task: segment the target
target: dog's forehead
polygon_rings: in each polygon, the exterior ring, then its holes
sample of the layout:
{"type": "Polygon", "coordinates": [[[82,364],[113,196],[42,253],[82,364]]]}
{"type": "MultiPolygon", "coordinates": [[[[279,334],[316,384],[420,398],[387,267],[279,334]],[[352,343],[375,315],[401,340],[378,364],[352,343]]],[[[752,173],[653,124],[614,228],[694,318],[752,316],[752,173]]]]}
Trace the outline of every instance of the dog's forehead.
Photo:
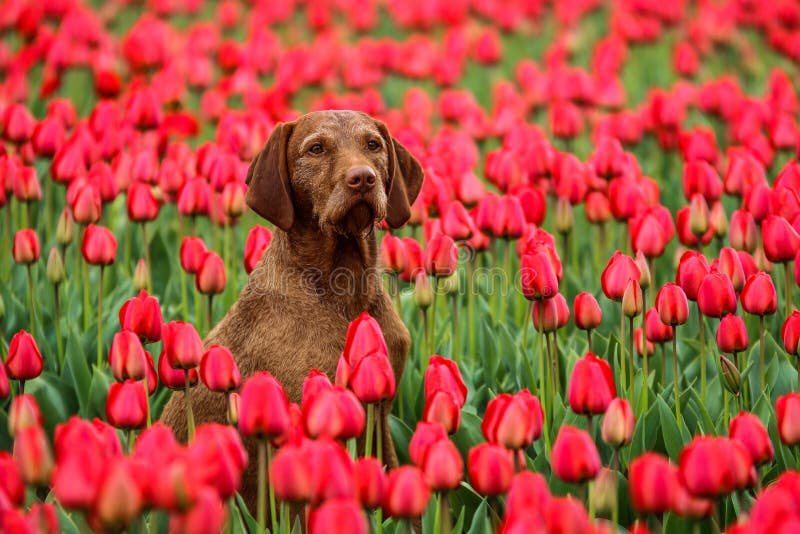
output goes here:
{"type": "Polygon", "coordinates": [[[308,113],[298,119],[296,129],[297,136],[301,139],[317,133],[328,134],[335,138],[348,137],[353,137],[359,134],[370,133],[376,135],[381,135],[374,120],[364,113],[346,110],[329,110],[308,113]]]}

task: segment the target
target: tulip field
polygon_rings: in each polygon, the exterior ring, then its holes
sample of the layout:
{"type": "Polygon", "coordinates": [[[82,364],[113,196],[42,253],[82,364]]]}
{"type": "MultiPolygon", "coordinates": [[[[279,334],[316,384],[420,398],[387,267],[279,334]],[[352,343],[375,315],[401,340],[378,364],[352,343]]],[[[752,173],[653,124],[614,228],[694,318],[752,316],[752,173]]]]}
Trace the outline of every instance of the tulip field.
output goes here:
{"type": "Polygon", "coordinates": [[[800,240],[800,4],[795,1],[523,0],[0,0],[0,533],[335,533],[785,533],[800,532],[800,240]],[[202,341],[233,305],[279,229],[248,208],[246,173],[278,124],[328,108],[360,110],[381,121],[424,169],[424,182],[404,228],[375,221],[381,282],[412,338],[404,373],[394,375],[382,327],[366,312],[349,317],[335,376],[304,368],[302,398],[289,398],[279,378],[263,371],[248,375],[234,351],[202,341]],[[187,440],[159,419],[172,395],[184,402],[206,388],[228,408],[216,423],[197,422],[187,410],[187,440]],[[376,408],[392,401],[388,423],[399,465],[385,456],[376,408]]]}

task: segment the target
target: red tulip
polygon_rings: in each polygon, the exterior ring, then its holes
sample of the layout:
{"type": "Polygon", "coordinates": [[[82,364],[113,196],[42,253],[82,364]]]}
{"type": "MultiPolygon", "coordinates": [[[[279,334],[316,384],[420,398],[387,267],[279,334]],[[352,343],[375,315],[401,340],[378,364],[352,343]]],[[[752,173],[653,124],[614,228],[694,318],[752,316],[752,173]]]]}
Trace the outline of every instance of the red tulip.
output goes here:
{"type": "Polygon", "coordinates": [[[13,189],[16,199],[24,203],[35,202],[40,200],[42,196],[41,188],[35,167],[21,166],[17,169],[17,174],[13,189]]]}
{"type": "Polygon", "coordinates": [[[304,396],[302,420],[305,431],[309,437],[326,436],[333,439],[345,440],[361,436],[365,426],[365,411],[360,401],[352,391],[345,389],[340,386],[331,386],[330,388],[322,389],[304,396]]]}
{"type": "Polygon", "coordinates": [[[590,157],[590,160],[595,172],[598,176],[607,180],[622,174],[625,166],[625,153],[621,143],[618,139],[608,136],[604,136],[596,143],[594,151],[590,157]]]}
{"type": "Polygon", "coordinates": [[[396,386],[394,373],[386,353],[376,351],[359,359],[350,373],[347,383],[359,400],[365,403],[374,403],[382,400],[394,398],[396,386]]]}
{"type": "Polygon", "coordinates": [[[248,233],[245,244],[244,263],[245,270],[249,275],[260,262],[265,252],[271,243],[272,239],[272,234],[269,229],[260,225],[255,225],[248,233]]]}
{"type": "Polygon", "coordinates": [[[425,270],[430,275],[441,277],[446,277],[451,275],[455,271],[458,261],[458,250],[452,238],[444,234],[437,234],[427,245],[425,255],[425,270]]]}
{"type": "Polygon", "coordinates": [[[771,277],[766,273],[760,272],[749,277],[742,290],[740,298],[743,309],[748,313],[761,316],[774,314],[777,308],[777,298],[776,291],[771,277]]]}
{"type": "Polygon", "coordinates": [[[747,412],[741,412],[729,422],[729,435],[731,439],[741,442],[749,452],[754,465],[758,466],[771,461],[774,457],[774,449],[767,431],[757,416],[747,412]]]}
{"type": "Polygon", "coordinates": [[[204,178],[195,178],[186,181],[180,191],[177,204],[178,212],[182,215],[195,217],[199,215],[208,215],[210,211],[211,199],[211,193],[208,183],[204,178]]]}
{"type": "Polygon", "coordinates": [[[117,249],[117,244],[116,239],[111,231],[107,228],[91,224],[85,228],[82,244],[82,254],[84,259],[88,264],[106,266],[113,264],[115,260],[117,249]]]}
{"type": "Polygon", "coordinates": [[[9,142],[16,145],[22,145],[29,141],[33,133],[36,123],[35,119],[29,110],[22,104],[11,104],[7,106],[2,114],[2,129],[3,137],[9,142]]]}
{"type": "Polygon", "coordinates": [[[9,377],[16,380],[30,380],[39,376],[43,369],[43,359],[35,340],[27,331],[21,330],[12,337],[9,347],[5,366],[8,372],[9,377]]]}
{"type": "Polygon", "coordinates": [[[647,452],[631,461],[629,468],[629,493],[632,505],[639,514],[662,514],[673,509],[682,488],[678,478],[676,469],[667,458],[657,453],[647,452]]]}
{"type": "Polygon", "coordinates": [[[180,257],[181,265],[184,271],[190,274],[194,274],[198,272],[208,251],[202,239],[197,237],[184,237],[180,249],[180,257]]]}
{"type": "Polygon", "coordinates": [[[5,365],[0,364],[0,400],[6,399],[10,393],[10,386],[8,378],[7,370],[5,365]]]}
{"type": "Polygon", "coordinates": [[[603,224],[609,220],[612,217],[610,204],[607,196],[600,192],[594,191],[587,194],[585,201],[585,209],[587,220],[592,224],[603,224]]]}
{"type": "Polygon", "coordinates": [[[426,398],[430,396],[437,390],[442,390],[451,394],[459,406],[463,406],[466,400],[468,391],[456,362],[450,359],[436,355],[432,355],[425,373],[424,384],[426,398]]]}
{"type": "Polygon", "coordinates": [[[575,296],[573,309],[574,311],[574,320],[576,327],[582,330],[590,330],[596,328],[601,324],[602,318],[602,312],[597,301],[593,295],[586,292],[582,292],[575,296]]]}
{"type": "Polygon", "coordinates": [[[554,472],[560,479],[566,482],[579,484],[592,479],[598,474],[602,465],[597,449],[591,437],[588,433],[573,426],[563,425],[560,429],[552,448],[551,464],[554,472]]]}
{"type": "Polygon", "coordinates": [[[610,259],[601,275],[601,284],[603,292],[610,300],[621,302],[627,285],[628,281],[632,279],[638,283],[640,276],[640,271],[633,259],[625,255],[617,250],[610,259]]]}
{"type": "Polygon", "coordinates": [[[425,482],[422,472],[419,468],[412,466],[402,466],[389,471],[383,505],[386,514],[391,517],[402,518],[411,518],[420,517],[424,512],[430,497],[430,489],[425,482]]]}
{"type": "Polygon", "coordinates": [[[158,301],[143,289],[138,296],[132,298],[125,302],[119,313],[119,318],[122,329],[131,331],[138,335],[145,343],[160,341],[162,337],[162,325],[163,321],[160,307],[158,301]]]}
{"type": "Polygon", "coordinates": [[[129,219],[134,222],[146,222],[155,220],[159,212],[159,205],[158,201],[154,196],[149,184],[142,182],[135,182],[129,189],[127,195],[127,211],[129,219]]]}
{"type": "Polygon", "coordinates": [[[670,283],[666,283],[659,291],[655,300],[655,305],[661,320],[664,324],[674,326],[684,324],[688,319],[688,304],[687,297],[683,289],[676,284],[670,283]]]}
{"type": "Polygon", "coordinates": [[[57,118],[51,117],[45,117],[42,121],[37,124],[33,131],[31,141],[34,151],[37,156],[45,158],[52,158],[65,142],[66,136],[65,126],[62,121],[57,118]]]}
{"type": "Polygon", "coordinates": [[[728,353],[736,353],[746,351],[749,342],[748,335],[744,321],[741,316],[729,314],[721,319],[716,335],[716,341],[721,352],[728,353]]]}
{"type": "Polygon", "coordinates": [[[616,398],[609,403],[603,418],[602,431],[602,437],[603,441],[615,448],[620,448],[631,443],[633,438],[635,427],[635,418],[630,404],[626,399],[616,398]]]}
{"type": "Polygon", "coordinates": [[[689,250],[683,253],[680,259],[676,277],[676,282],[683,290],[689,300],[697,301],[699,289],[702,282],[710,270],[708,263],[704,256],[698,252],[689,250]]]}
{"type": "Polygon", "coordinates": [[[347,385],[353,369],[360,359],[374,352],[388,355],[388,349],[378,322],[366,312],[362,312],[359,316],[348,325],[344,348],[337,371],[336,382],[343,386],[347,385]]]}
{"type": "Polygon", "coordinates": [[[538,331],[549,332],[553,332],[567,325],[570,317],[568,305],[565,298],[561,293],[557,293],[553,298],[534,301],[531,313],[534,327],[538,331]],[[543,318],[543,324],[540,323],[543,318]]]}
{"type": "Polygon", "coordinates": [[[789,393],[778,398],[776,402],[777,422],[778,432],[782,443],[788,446],[800,444],[800,394],[796,393],[789,393]]]}
{"type": "MultiPolygon", "coordinates": [[[[672,340],[674,334],[673,327],[663,323],[656,308],[651,308],[646,313],[646,328],[647,340],[652,343],[662,344],[672,340]]],[[[648,354],[653,354],[649,351],[648,349],[648,354]]]]}
{"type": "Polygon", "coordinates": [[[213,251],[209,251],[205,256],[195,277],[195,286],[200,293],[208,295],[212,295],[221,293],[223,292],[227,281],[224,262],[220,256],[213,251]]]}
{"type": "Polygon", "coordinates": [[[363,508],[372,509],[379,508],[382,504],[386,490],[387,478],[382,465],[376,458],[370,456],[357,459],[354,465],[354,476],[356,487],[356,495],[363,508]]]}
{"type": "Polygon", "coordinates": [[[106,417],[110,424],[121,429],[136,429],[145,427],[148,409],[147,399],[142,382],[130,379],[123,382],[115,382],[110,385],[106,406],[106,417]]]}
{"type": "Polygon", "coordinates": [[[13,258],[16,263],[28,265],[34,263],[40,259],[40,244],[36,232],[31,229],[23,229],[16,232],[14,238],[12,253],[13,258]]]}
{"type": "Polygon", "coordinates": [[[426,453],[421,467],[426,482],[431,489],[438,492],[454,490],[460,485],[463,478],[463,460],[456,446],[448,439],[441,439],[431,444],[426,453]]]}
{"type": "Polygon", "coordinates": [[[124,330],[115,334],[109,351],[108,358],[114,378],[119,381],[123,381],[127,379],[140,380],[146,377],[148,361],[141,342],[138,336],[133,332],[124,330]]]}
{"type": "Polygon", "coordinates": [[[212,344],[202,356],[199,365],[199,377],[210,391],[227,393],[238,388],[241,382],[241,376],[233,356],[229,349],[223,346],[212,344]]]}
{"type": "Polygon", "coordinates": [[[9,433],[12,438],[22,429],[31,426],[43,426],[43,419],[36,400],[32,395],[26,394],[20,394],[13,399],[8,414],[8,425],[9,433]]]}
{"type": "Polygon", "coordinates": [[[15,436],[12,454],[21,478],[29,485],[38,486],[45,486],[49,484],[53,466],[53,459],[44,429],[39,425],[22,428],[15,436]]]}
{"type": "Polygon", "coordinates": [[[0,480],[0,499],[3,499],[4,511],[8,506],[21,508],[25,502],[25,484],[11,454],[6,451],[0,451],[0,472],[5,474],[0,480]]]}
{"type": "Polygon", "coordinates": [[[513,396],[509,394],[500,394],[488,402],[485,415],[480,428],[488,442],[495,443],[514,450],[526,448],[541,436],[543,427],[544,415],[539,400],[529,393],[527,389],[523,389],[513,396]]]}
{"type": "Polygon", "coordinates": [[[513,452],[500,445],[484,443],[472,447],[468,453],[468,467],[469,479],[472,486],[480,495],[495,496],[505,494],[509,489],[514,473],[513,452]]]}
{"type": "Polygon", "coordinates": [[[491,230],[494,236],[506,239],[515,239],[522,236],[526,222],[520,199],[512,195],[506,195],[501,197],[494,212],[491,226],[491,230]]]}
{"type": "MultiPolygon", "coordinates": [[[[234,220],[238,219],[244,212],[246,208],[246,203],[245,199],[246,191],[246,186],[240,182],[231,181],[225,184],[221,194],[222,212],[228,217],[234,220]]],[[[238,160],[235,162],[238,164],[238,160]]]]}
{"type": "Polygon", "coordinates": [[[642,289],[638,280],[630,279],[626,285],[626,286],[621,303],[621,308],[624,315],[630,318],[637,316],[642,313],[644,306],[642,289]]]}
{"type": "Polygon", "coordinates": [[[406,250],[402,240],[392,234],[386,233],[383,238],[380,249],[381,265],[390,272],[401,273],[406,269],[406,250]]]}
{"type": "Polygon", "coordinates": [[[733,212],[730,219],[729,236],[729,240],[732,247],[737,250],[751,252],[755,251],[758,243],[758,229],[752,215],[747,211],[739,209],[733,212]]]}
{"type": "Polygon", "coordinates": [[[461,406],[452,393],[442,389],[437,389],[430,395],[426,395],[422,421],[430,423],[438,423],[449,433],[454,433],[458,430],[461,420],[461,406]]]}
{"type": "Polygon", "coordinates": [[[697,296],[697,300],[700,311],[706,316],[719,318],[727,314],[736,312],[737,304],[736,296],[730,279],[724,274],[717,272],[712,272],[705,277],[699,288],[697,296]]]}
{"type": "Polygon", "coordinates": [[[533,511],[543,510],[552,497],[546,480],[541,474],[530,471],[524,470],[517,473],[513,479],[506,498],[506,517],[510,518],[522,513],[533,511]]]}
{"type": "Polygon", "coordinates": [[[547,255],[542,251],[537,251],[530,254],[523,255],[521,259],[520,276],[523,294],[527,300],[540,300],[552,298],[558,293],[558,279],[551,263],[547,255]]]}
{"type": "Polygon", "coordinates": [[[448,439],[448,434],[442,425],[435,423],[430,423],[422,421],[417,423],[416,429],[410,440],[409,447],[409,456],[413,463],[419,467],[423,464],[425,456],[430,445],[439,440],[448,439]]]}
{"type": "Polygon", "coordinates": [[[348,498],[336,498],[325,502],[319,507],[311,510],[309,521],[309,534],[367,534],[369,530],[367,519],[358,501],[348,498]]]}
{"type": "Polygon", "coordinates": [[[180,321],[173,321],[163,325],[163,348],[162,357],[166,357],[170,364],[173,368],[190,369],[198,366],[204,353],[204,347],[199,335],[193,325],[180,321]]]}
{"type": "Polygon", "coordinates": [[[311,494],[311,478],[304,450],[300,446],[286,445],[278,450],[269,467],[269,480],[277,498],[282,501],[296,503],[303,503],[309,501],[311,494]]]}
{"type": "Polygon", "coordinates": [[[163,115],[160,102],[154,87],[139,87],[137,90],[133,91],[127,104],[126,117],[127,121],[138,129],[144,130],[155,129],[160,125],[163,119],[163,115]]]}
{"type": "Polygon", "coordinates": [[[82,185],[77,180],[70,185],[68,192],[68,200],[70,191],[74,188],[78,188],[73,199],[69,202],[74,220],[80,224],[86,225],[98,222],[102,214],[102,200],[99,189],[89,182],[82,185]]]}
{"type": "Polygon", "coordinates": [[[109,529],[115,529],[124,530],[141,512],[144,505],[141,484],[137,475],[139,467],[135,460],[125,457],[119,457],[111,461],[99,483],[96,500],[92,506],[93,514],[100,526],[109,529]]]}
{"type": "Polygon", "coordinates": [[[228,512],[224,506],[217,492],[208,486],[198,489],[197,495],[194,505],[186,512],[170,514],[169,532],[193,532],[218,532],[223,530],[226,523],[226,516],[228,512]]]}
{"type": "Polygon", "coordinates": [[[464,206],[464,205],[457,201],[453,201],[448,206],[442,218],[442,228],[443,232],[454,240],[459,241],[468,240],[472,235],[474,231],[474,222],[464,206]]]}
{"type": "Polygon", "coordinates": [[[745,488],[755,482],[755,474],[751,456],[745,447],[737,441],[722,437],[710,437],[700,436],[695,438],[681,451],[679,476],[686,488],[695,496],[706,498],[718,498],[735,490],[745,488]]]}
{"type": "Polygon", "coordinates": [[[289,428],[290,421],[288,400],[281,384],[269,372],[258,372],[245,381],[241,394],[241,408],[239,422],[239,429],[245,436],[263,439],[272,439],[277,438],[284,434],[289,428]]]}
{"type": "Polygon", "coordinates": [[[800,250],[800,237],[793,227],[787,220],[780,216],[776,215],[769,215],[762,223],[762,237],[765,254],[768,260],[774,263],[783,263],[794,260],[800,250]]]}
{"type": "Polygon", "coordinates": [[[593,353],[587,353],[584,357],[578,360],[573,368],[569,386],[568,395],[570,407],[575,413],[591,415],[604,413],[612,400],[616,397],[616,389],[612,372],[608,363],[604,360],[597,358],[593,353]]]}
{"type": "Polygon", "coordinates": [[[197,384],[199,379],[197,369],[194,368],[187,370],[173,368],[169,363],[168,358],[161,356],[158,361],[157,368],[159,381],[166,387],[173,390],[184,390],[186,386],[186,374],[188,371],[189,387],[193,387],[197,384]]]}

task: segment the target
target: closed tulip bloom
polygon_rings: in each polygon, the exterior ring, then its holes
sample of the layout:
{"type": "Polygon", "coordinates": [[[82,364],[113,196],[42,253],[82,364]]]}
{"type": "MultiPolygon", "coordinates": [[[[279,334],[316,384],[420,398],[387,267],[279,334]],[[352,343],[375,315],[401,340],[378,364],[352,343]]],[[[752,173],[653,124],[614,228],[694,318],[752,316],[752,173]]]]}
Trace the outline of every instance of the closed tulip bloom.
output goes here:
{"type": "Polygon", "coordinates": [[[245,212],[246,206],[245,197],[246,191],[246,187],[243,183],[231,181],[225,184],[221,194],[223,211],[225,215],[235,220],[239,218],[245,212]]]}
{"type": "Polygon", "coordinates": [[[524,470],[517,473],[513,479],[506,498],[506,516],[510,517],[533,510],[542,510],[552,497],[546,480],[540,473],[536,473],[531,471],[524,470]]]}
{"type": "Polygon", "coordinates": [[[100,191],[90,183],[81,186],[70,203],[74,220],[80,224],[86,225],[96,223],[100,218],[102,214],[102,201],[100,191]]]}
{"type": "Polygon", "coordinates": [[[777,308],[777,298],[776,291],[771,276],[763,271],[749,277],[746,282],[740,296],[743,309],[748,313],[761,316],[774,314],[777,308]]]}
{"type": "Polygon", "coordinates": [[[644,306],[642,289],[638,281],[630,279],[627,284],[622,300],[622,311],[625,316],[631,318],[641,314],[644,306]]]}
{"type": "Polygon", "coordinates": [[[425,269],[428,274],[439,277],[446,277],[451,275],[455,271],[458,261],[458,250],[452,238],[444,234],[438,234],[428,243],[425,252],[425,269]]]}
{"type": "Polygon", "coordinates": [[[211,192],[207,181],[202,178],[195,178],[186,181],[179,193],[177,204],[178,211],[181,215],[190,216],[208,215],[210,211],[211,201],[211,192]]]}
{"type": "Polygon", "coordinates": [[[782,325],[781,334],[784,346],[786,350],[789,354],[796,355],[798,354],[798,347],[800,344],[800,311],[794,310],[782,325]]]}
{"type": "Polygon", "coordinates": [[[729,241],[732,247],[738,251],[754,252],[758,244],[758,229],[751,213],[745,210],[740,209],[733,212],[731,216],[729,230],[729,241]]]}
{"type": "Polygon", "coordinates": [[[430,497],[430,489],[425,482],[422,471],[417,467],[405,465],[389,471],[384,498],[383,507],[388,516],[399,518],[413,518],[420,517],[424,512],[430,497]]]}
{"type": "Polygon", "coordinates": [[[591,293],[583,292],[575,296],[573,309],[575,326],[582,330],[590,330],[596,328],[601,324],[602,318],[602,312],[596,299],[591,293]]]}
{"type": "Polygon", "coordinates": [[[208,295],[221,294],[225,287],[227,281],[224,262],[218,254],[210,250],[205,256],[195,278],[195,286],[200,293],[208,295]]]}
{"type": "Polygon", "coordinates": [[[480,428],[488,442],[499,444],[514,450],[526,448],[534,441],[541,437],[544,419],[544,415],[539,400],[525,389],[514,395],[506,394],[499,394],[488,403],[485,415],[480,428]]]}
{"type": "Polygon", "coordinates": [[[244,262],[245,271],[249,274],[253,271],[260,261],[272,241],[272,232],[267,228],[256,224],[248,233],[245,243],[244,262]]]}
{"type": "Polygon", "coordinates": [[[11,454],[6,451],[0,451],[0,470],[4,475],[0,481],[0,493],[7,499],[6,503],[13,507],[22,507],[25,502],[25,484],[21,477],[21,475],[11,454]]]}
{"type": "Polygon", "coordinates": [[[48,257],[46,269],[47,280],[53,284],[59,284],[64,281],[66,275],[63,258],[57,247],[51,247],[48,257]]]}
{"type": "Polygon", "coordinates": [[[655,300],[655,305],[661,320],[664,324],[674,326],[684,324],[688,319],[688,304],[687,297],[683,289],[675,283],[666,283],[659,291],[655,300]]]}
{"type": "Polygon", "coordinates": [[[226,347],[212,344],[202,356],[199,365],[199,376],[208,389],[215,392],[227,393],[238,388],[241,382],[241,376],[231,351],[226,347]]]}
{"type": "Polygon", "coordinates": [[[460,372],[458,365],[454,360],[442,357],[438,355],[432,355],[425,373],[424,384],[426,398],[430,396],[438,390],[442,390],[451,394],[458,405],[463,406],[466,400],[468,391],[460,372]]]}
{"type": "Polygon", "coordinates": [[[551,464],[556,475],[565,482],[579,484],[592,479],[598,474],[602,466],[597,448],[588,433],[573,426],[563,425],[560,429],[552,448],[551,464]]]}
{"type": "Polygon", "coordinates": [[[170,515],[169,532],[178,533],[213,533],[223,531],[226,520],[227,511],[222,502],[218,493],[206,485],[198,490],[195,503],[189,510],[182,513],[175,513],[170,515]]]}
{"type": "Polygon", "coordinates": [[[155,220],[159,212],[159,205],[158,201],[153,194],[150,185],[144,182],[135,182],[129,189],[127,195],[127,208],[128,218],[134,222],[146,222],[155,220]]]}
{"type": "Polygon", "coordinates": [[[435,391],[430,395],[425,397],[425,402],[422,421],[430,423],[438,423],[450,434],[454,433],[458,430],[461,420],[461,406],[452,393],[441,389],[435,391]]]}
{"type": "Polygon", "coordinates": [[[670,463],[669,459],[657,453],[646,452],[630,462],[628,478],[629,482],[628,489],[633,508],[640,514],[662,514],[673,509],[682,488],[675,467],[670,463]]]}
{"type": "Polygon", "coordinates": [[[432,490],[441,492],[453,490],[460,486],[463,476],[463,460],[456,446],[449,439],[444,439],[435,442],[428,448],[421,467],[426,482],[432,490]]]}
{"type": "Polygon", "coordinates": [[[269,467],[269,476],[270,484],[275,492],[276,497],[282,501],[296,503],[303,503],[309,500],[311,492],[311,483],[309,469],[306,459],[305,452],[300,446],[286,445],[278,450],[269,467]]]}
{"type": "Polygon", "coordinates": [[[356,459],[354,466],[354,477],[356,488],[356,497],[363,507],[369,509],[379,508],[382,504],[386,488],[387,478],[382,466],[381,462],[371,456],[356,459]]]}
{"type": "Polygon", "coordinates": [[[776,402],[777,422],[778,431],[781,441],[784,445],[791,446],[800,444],[800,394],[796,393],[789,393],[778,398],[776,402]]]}
{"type": "Polygon", "coordinates": [[[689,300],[696,301],[700,286],[706,276],[709,272],[710,268],[706,259],[703,255],[696,251],[687,251],[681,256],[676,277],[676,282],[683,290],[689,300]]]}
{"type": "Polygon", "coordinates": [[[118,428],[127,430],[143,428],[146,423],[148,409],[147,400],[142,382],[131,379],[121,382],[115,382],[110,385],[106,405],[106,417],[110,424],[118,428]]]}
{"type": "Polygon", "coordinates": [[[741,412],[729,422],[729,434],[730,438],[741,442],[749,452],[754,465],[758,466],[771,461],[774,457],[774,449],[767,431],[757,416],[747,412],[741,412]]]}
{"type": "Polygon", "coordinates": [[[36,232],[31,229],[22,229],[15,233],[12,251],[13,258],[16,263],[28,265],[37,262],[40,256],[40,244],[36,232]]]}
{"type": "Polygon", "coordinates": [[[325,502],[317,508],[311,510],[309,521],[309,534],[367,534],[369,530],[368,521],[358,501],[351,498],[336,498],[325,502]]]}
{"type": "Polygon", "coordinates": [[[104,475],[100,481],[96,501],[92,507],[97,520],[104,529],[113,530],[124,530],[141,513],[144,503],[141,486],[137,474],[139,467],[135,460],[125,457],[120,457],[112,460],[106,469],[104,475]]]}
{"type": "MultiPolygon", "coordinates": [[[[674,333],[673,327],[668,325],[664,324],[656,308],[651,308],[646,313],[646,330],[647,340],[652,343],[665,343],[672,340],[674,333]]],[[[647,354],[651,354],[649,350],[647,354]]]]}
{"type": "Polygon", "coordinates": [[[640,271],[633,259],[623,254],[619,251],[616,251],[609,261],[601,275],[601,284],[603,292],[609,300],[621,301],[629,280],[633,279],[638,283],[640,276],[640,271]]]}
{"type": "Polygon", "coordinates": [[[74,230],[75,224],[71,213],[68,207],[65,207],[59,217],[56,230],[56,240],[59,245],[67,246],[67,245],[71,244],[74,236],[74,230]]]}
{"type": "Polygon", "coordinates": [[[774,263],[783,263],[794,260],[800,250],[800,236],[788,221],[784,218],[778,215],[769,215],[762,223],[762,237],[765,254],[768,260],[774,263]]]}
{"type": "Polygon", "coordinates": [[[731,280],[724,274],[717,272],[712,272],[705,277],[699,288],[697,301],[701,312],[706,316],[719,318],[727,314],[736,312],[737,304],[736,295],[731,280]]]}
{"type": "Polygon", "coordinates": [[[12,104],[6,107],[2,115],[2,120],[0,124],[2,128],[3,137],[12,144],[21,145],[25,144],[31,138],[36,124],[36,120],[28,109],[22,104],[12,104]]]}
{"type": "Polygon", "coordinates": [[[156,297],[150,296],[144,288],[137,296],[128,300],[121,308],[119,314],[120,324],[123,329],[131,331],[138,335],[145,342],[155,342],[161,340],[162,336],[162,325],[163,321],[160,307],[156,297]]]}
{"type": "Polygon", "coordinates": [[[468,240],[473,234],[475,227],[471,217],[462,203],[457,201],[452,201],[448,206],[442,218],[442,229],[445,234],[458,241],[468,240]]]}
{"type": "Polygon", "coordinates": [[[688,219],[689,230],[696,236],[703,236],[710,228],[710,211],[705,198],[697,192],[691,196],[688,219]]]}
{"type": "Polygon", "coordinates": [[[558,279],[551,263],[547,255],[542,251],[537,251],[531,254],[526,254],[521,257],[520,277],[523,294],[527,300],[539,300],[553,298],[558,292],[558,279]]]}
{"type": "Polygon", "coordinates": [[[610,402],[603,417],[602,432],[602,437],[603,441],[617,449],[630,444],[632,441],[635,428],[635,418],[630,404],[626,399],[616,398],[610,402]]]}
{"type": "Polygon", "coordinates": [[[722,437],[710,437],[700,436],[695,438],[681,451],[679,474],[681,480],[690,493],[698,497],[707,498],[718,498],[742,487],[751,471],[755,480],[752,461],[749,452],[738,442],[722,437]]]}
{"type": "Polygon", "coordinates": [[[166,356],[171,366],[175,368],[190,369],[198,366],[205,351],[199,335],[193,325],[180,321],[174,321],[164,324],[162,331],[163,337],[163,355],[166,356]]]}
{"type": "Polygon", "coordinates": [[[387,270],[398,274],[404,271],[406,267],[406,258],[405,247],[401,239],[391,234],[386,233],[381,242],[380,252],[381,264],[387,270]]]}
{"type": "Polygon", "coordinates": [[[431,423],[419,421],[409,443],[409,456],[412,462],[419,467],[422,465],[426,453],[431,444],[439,440],[448,439],[448,434],[442,425],[435,423],[431,423]]]}
{"type": "Polygon", "coordinates": [[[721,352],[726,353],[736,353],[745,351],[747,349],[749,342],[747,330],[743,318],[740,316],[729,314],[721,319],[716,335],[716,341],[721,352]]]}
{"type": "Polygon", "coordinates": [[[21,478],[29,485],[36,486],[48,486],[54,464],[52,454],[44,430],[41,426],[35,425],[23,428],[15,435],[12,454],[21,478]]]}
{"type": "Polygon", "coordinates": [[[523,235],[526,223],[525,214],[519,198],[512,195],[503,195],[499,200],[493,215],[491,230],[494,236],[506,239],[517,239],[523,235]]]}
{"type": "Polygon", "coordinates": [[[26,166],[19,167],[13,189],[15,198],[21,202],[26,203],[39,201],[42,196],[41,188],[35,168],[26,166]]]}
{"type": "Polygon", "coordinates": [[[184,237],[180,249],[180,259],[181,265],[184,271],[190,274],[194,274],[198,272],[208,251],[202,239],[197,237],[184,237]]]}
{"type": "Polygon", "coordinates": [[[0,401],[8,397],[10,393],[10,386],[8,378],[7,370],[5,365],[0,365],[0,401]]]}
{"type": "Polygon", "coordinates": [[[115,334],[109,351],[108,358],[114,378],[119,381],[123,381],[127,379],[140,380],[146,376],[147,370],[147,361],[142,344],[138,336],[134,333],[130,331],[122,331],[115,334]]]}
{"type": "Polygon", "coordinates": [[[171,366],[166,357],[160,357],[157,365],[158,377],[161,384],[170,389],[175,390],[184,390],[186,386],[186,374],[188,371],[189,387],[193,387],[198,384],[199,378],[198,373],[196,368],[190,369],[186,371],[182,369],[176,369],[171,366]]]}
{"type": "Polygon", "coordinates": [[[734,288],[737,293],[743,288],[746,279],[741,259],[739,253],[730,247],[725,247],[720,250],[719,258],[716,264],[718,270],[730,278],[734,288]]]}
{"type": "Polygon", "coordinates": [[[84,260],[91,265],[98,265],[107,266],[113,264],[116,258],[117,246],[117,242],[112,232],[107,228],[91,224],[85,228],[81,249],[84,260]]]}
{"type": "Polygon", "coordinates": [[[53,117],[45,117],[42,121],[38,123],[34,129],[31,140],[34,151],[38,156],[49,158],[53,157],[58,150],[63,145],[66,138],[66,134],[65,127],[62,121],[53,117]]]}
{"type": "Polygon", "coordinates": [[[320,390],[304,399],[302,419],[306,434],[310,437],[326,436],[334,439],[345,440],[356,437],[362,434],[365,424],[365,412],[362,404],[352,391],[345,389],[340,386],[332,386],[331,388],[320,390]]]}
{"type": "Polygon", "coordinates": [[[468,472],[471,485],[480,495],[493,496],[505,494],[509,489],[514,473],[512,451],[500,445],[484,443],[472,447],[468,453],[468,472]]]}
{"type": "Polygon", "coordinates": [[[27,394],[19,394],[13,400],[8,415],[8,425],[9,435],[13,438],[17,432],[24,428],[31,426],[43,426],[43,421],[42,416],[35,398],[31,395],[27,394]]]}
{"type": "Polygon", "coordinates": [[[363,403],[372,403],[394,398],[396,388],[395,377],[390,363],[387,354],[376,351],[360,359],[353,369],[348,380],[348,385],[363,403]]]}
{"type": "Polygon", "coordinates": [[[572,374],[569,385],[568,396],[570,407],[575,413],[591,415],[604,413],[612,400],[616,397],[617,393],[612,372],[608,363],[591,353],[587,353],[584,357],[578,360],[573,368],[572,374]]]}
{"type": "Polygon", "coordinates": [[[241,392],[241,407],[239,423],[239,429],[245,436],[263,439],[271,439],[279,437],[287,431],[290,424],[288,400],[281,384],[269,372],[257,372],[245,382],[241,392]]]}
{"type": "Polygon", "coordinates": [[[43,359],[37,344],[33,336],[24,330],[21,330],[12,337],[9,347],[5,364],[9,377],[16,380],[30,380],[39,376],[43,369],[43,359]]]}

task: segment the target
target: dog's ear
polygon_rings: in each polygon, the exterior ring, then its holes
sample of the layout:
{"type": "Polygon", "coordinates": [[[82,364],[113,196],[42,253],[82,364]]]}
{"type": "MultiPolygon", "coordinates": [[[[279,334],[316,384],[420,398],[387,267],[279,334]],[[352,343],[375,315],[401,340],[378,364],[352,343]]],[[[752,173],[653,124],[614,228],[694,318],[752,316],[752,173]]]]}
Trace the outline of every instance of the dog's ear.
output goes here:
{"type": "Polygon", "coordinates": [[[389,134],[388,129],[383,122],[375,121],[387,145],[388,151],[388,175],[390,180],[388,193],[386,223],[393,228],[400,228],[408,221],[411,215],[411,205],[416,199],[420,191],[424,176],[421,165],[413,155],[402,145],[389,134]]]}
{"type": "Polygon", "coordinates": [[[295,215],[292,199],[291,188],[287,156],[288,143],[295,124],[296,123],[280,123],[275,127],[262,151],[253,159],[248,169],[246,183],[249,187],[246,196],[246,202],[251,209],[280,229],[287,231],[292,227],[295,215]]]}

